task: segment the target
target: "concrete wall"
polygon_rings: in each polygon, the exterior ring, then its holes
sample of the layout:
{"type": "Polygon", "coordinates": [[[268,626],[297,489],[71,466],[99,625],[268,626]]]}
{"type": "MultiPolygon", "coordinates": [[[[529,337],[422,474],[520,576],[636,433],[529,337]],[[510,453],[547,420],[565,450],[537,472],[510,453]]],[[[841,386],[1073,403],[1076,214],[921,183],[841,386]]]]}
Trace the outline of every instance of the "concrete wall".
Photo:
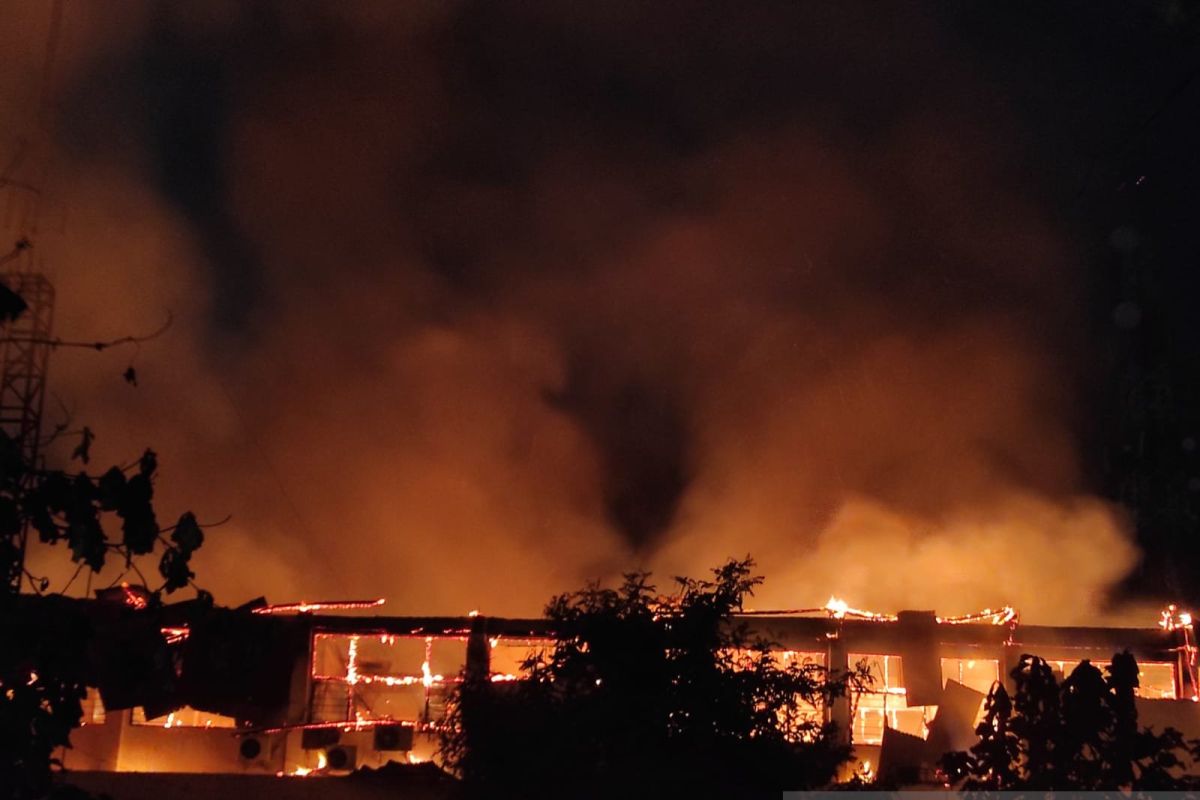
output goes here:
{"type": "Polygon", "coordinates": [[[112,714],[106,722],[87,724],[73,731],[70,736],[71,748],[62,749],[56,754],[68,770],[95,770],[116,771],[121,737],[121,720],[112,714]]]}
{"type": "Polygon", "coordinates": [[[163,772],[180,773],[243,773],[274,774],[284,769],[285,748],[283,735],[261,737],[264,751],[253,760],[242,758],[239,752],[241,741],[230,728],[174,727],[132,724],[130,710],[109,712],[104,723],[86,725],[74,731],[71,737],[72,747],[58,751],[67,770],[78,771],[163,772]]]}
{"type": "Polygon", "coordinates": [[[245,760],[239,756],[240,741],[234,730],[226,728],[177,727],[168,729],[156,726],[127,724],[123,726],[117,762],[117,771],[129,772],[220,773],[275,773],[283,768],[283,748],[272,748],[267,741],[261,756],[253,760],[245,760]]]}

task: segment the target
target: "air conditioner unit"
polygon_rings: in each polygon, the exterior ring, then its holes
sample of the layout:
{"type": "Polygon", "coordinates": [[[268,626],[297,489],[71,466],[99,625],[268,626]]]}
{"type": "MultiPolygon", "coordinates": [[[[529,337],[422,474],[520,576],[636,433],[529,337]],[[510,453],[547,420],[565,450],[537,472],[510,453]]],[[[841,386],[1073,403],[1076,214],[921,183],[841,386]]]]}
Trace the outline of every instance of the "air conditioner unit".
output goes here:
{"type": "Polygon", "coordinates": [[[340,745],[324,750],[327,769],[331,771],[354,771],[357,766],[357,747],[350,745],[340,745]]]}
{"type": "Polygon", "coordinates": [[[256,736],[246,736],[241,739],[238,746],[239,759],[243,761],[250,762],[254,761],[262,755],[265,748],[262,740],[256,736]]]}
{"type": "Polygon", "coordinates": [[[247,735],[236,739],[237,757],[237,762],[242,769],[250,771],[275,772],[277,768],[273,757],[276,755],[274,743],[270,737],[259,735],[247,735]]]}
{"type": "Polygon", "coordinates": [[[389,724],[387,725],[379,725],[374,728],[373,749],[377,751],[412,751],[414,736],[414,725],[389,724]]]}

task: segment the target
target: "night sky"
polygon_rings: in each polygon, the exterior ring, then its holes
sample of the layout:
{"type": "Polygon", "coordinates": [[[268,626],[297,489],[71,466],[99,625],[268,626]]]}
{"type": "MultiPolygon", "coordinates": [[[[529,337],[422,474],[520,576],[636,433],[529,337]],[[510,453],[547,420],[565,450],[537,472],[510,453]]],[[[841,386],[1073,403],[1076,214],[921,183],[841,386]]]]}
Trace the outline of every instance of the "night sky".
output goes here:
{"type": "MultiPolygon", "coordinates": [[[[117,377],[128,359],[53,365],[62,391],[115,458],[148,443],[162,452],[167,500],[234,517],[224,546],[214,534],[208,580],[234,601],[258,593],[385,594],[403,610],[460,611],[475,595],[486,609],[533,608],[551,592],[635,566],[699,572],[726,556],[755,555],[773,588],[765,603],[802,605],[842,590],[852,602],[963,612],[990,596],[1032,610],[1031,621],[1077,618],[1125,598],[1200,600],[1200,321],[1200,203],[1200,8],[1168,0],[986,3],[121,3],[123,15],[68,1],[52,117],[55,189],[67,210],[57,272],[63,332],[126,325],[151,330],[169,307],[181,321],[163,343],[142,346],[136,394],[117,377]]],[[[11,15],[30,45],[4,80],[4,113],[19,129],[40,64],[47,15],[28,10],[11,15]]]]}

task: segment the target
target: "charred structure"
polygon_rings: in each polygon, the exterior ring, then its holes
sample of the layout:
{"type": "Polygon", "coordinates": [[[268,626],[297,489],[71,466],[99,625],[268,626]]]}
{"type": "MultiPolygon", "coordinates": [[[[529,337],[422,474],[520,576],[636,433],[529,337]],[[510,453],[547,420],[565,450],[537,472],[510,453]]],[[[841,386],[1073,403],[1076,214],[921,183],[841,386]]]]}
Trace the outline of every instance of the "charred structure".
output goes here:
{"type": "MultiPolygon", "coordinates": [[[[448,692],[468,675],[497,682],[521,680],[521,662],[534,650],[553,646],[555,631],[547,620],[486,617],[349,616],[330,612],[357,604],[307,604],[227,610],[188,603],[156,609],[138,607],[136,590],[124,586],[117,602],[62,601],[92,619],[96,637],[93,690],[64,764],[74,770],[289,774],[342,774],[360,767],[431,759],[448,692]],[[129,664],[130,643],[149,633],[159,638],[155,659],[129,664]]],[[[854,767],[862,777],[884,774],[920,782],[941,753],[969,746],[984,696],[996,681],[1004,681],[1023,653],[1039,654],[1067,674],[1084,659],[1105,665],[1115,652],[1130,651],[1140,664],[1139,712],[1143,725],[1172,726],[1190,735],[1200,734],[1200,709],[1194,631],[1190,616],[1169,610],[1155,628],[1056,627],[1021,624],[1010,609],[963,617],[938,617],[932,612],[870,614],[832,603],[821,611],[748,613],[741,619],[774,643],[779,659],[800,659],[838,672],[865,662],[874,683],[811,713],[836,724],[855,747],[854,767]]]]}

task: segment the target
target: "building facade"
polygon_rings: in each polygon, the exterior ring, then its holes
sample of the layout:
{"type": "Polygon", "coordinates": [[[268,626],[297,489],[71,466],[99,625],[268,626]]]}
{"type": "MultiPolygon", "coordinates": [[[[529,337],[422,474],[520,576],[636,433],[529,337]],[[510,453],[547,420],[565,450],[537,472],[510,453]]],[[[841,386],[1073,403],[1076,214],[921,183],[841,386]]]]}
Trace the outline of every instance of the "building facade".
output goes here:
{"type": "MultiPolygon", "coordinates": [[[[177,695],[154,705],[132,705],[130,692],[106,709],[103,702],[122,695],[103,684],[88,695],[83,728],[75,732],[63,763],[73,770],[339,775],[359,767],[432,759],[448,693],[469,673],[498,682],[520,680],[522,662],[536,651],[553,646],[554,632],[546,620],[474,616],[430,618],[334,615],[317,606],[223,612],[218,622],[163,627],[168,651],[176,656],[177,695]]],[[[1005,681],[1023,654],[1038,654],[1064,675],[1085,659],[1103,667],[1116,652],[1129,650],[1140,664],[1139,714],[1142,725],[1171,726],[1200,737],[1200,711],[1193,626],[1186,615],[1167,614],[1156,628],[1102,628],[1023,625],[1007,610],[960,618],[941,618],[928,611],[878,615],[835,606],[814,612],[753,614],[745,618],[755,632],[774,642],[780,659],[795,659],[836,671],[863,664],[873,677],[870,686],[809,713],[836,724],[855,747],[854,770],[866,777],[920,760],[930,764],[938,754],[972,745],[974,724],[987,693],[997,681],[1005,681]]]]}

